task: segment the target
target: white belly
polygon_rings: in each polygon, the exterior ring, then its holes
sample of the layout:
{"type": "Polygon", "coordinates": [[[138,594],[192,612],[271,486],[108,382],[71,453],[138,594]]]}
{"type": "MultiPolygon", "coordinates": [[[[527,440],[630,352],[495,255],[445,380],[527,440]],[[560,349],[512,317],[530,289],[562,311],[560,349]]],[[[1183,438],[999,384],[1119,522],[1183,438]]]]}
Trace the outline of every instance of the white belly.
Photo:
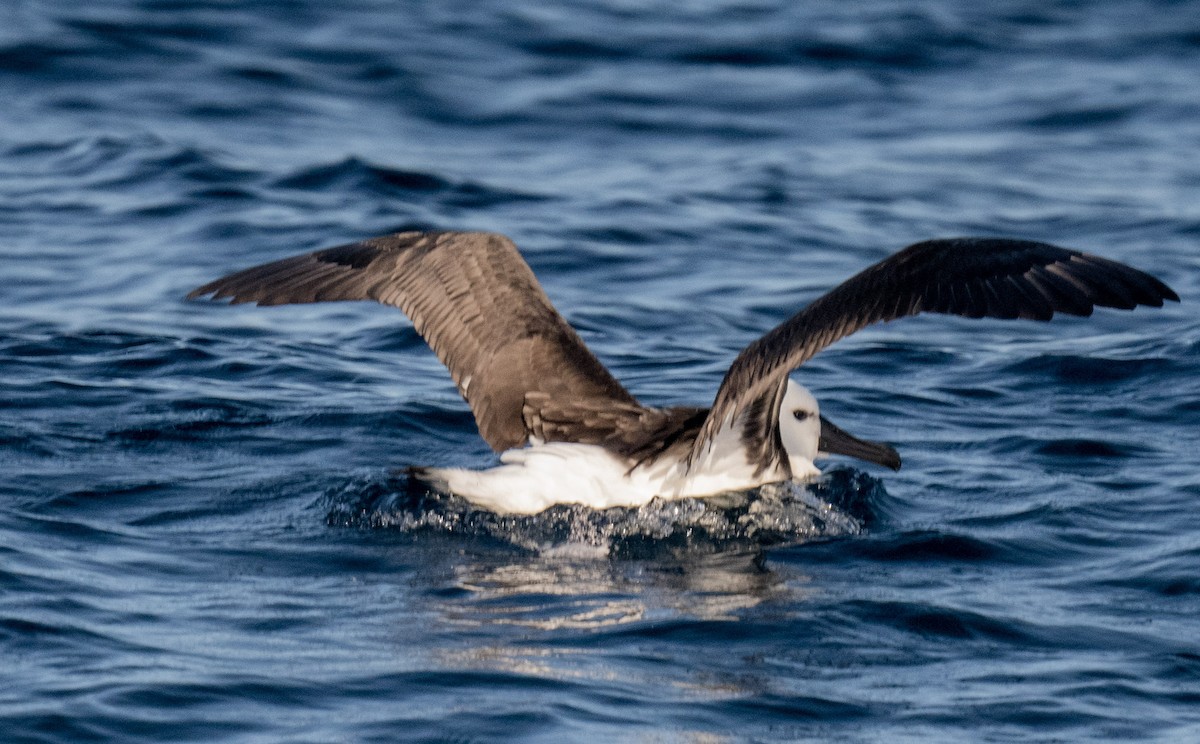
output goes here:
{"type": "MultiPolygon", "coordinates": [[[[501,455],[501,465],[484,471],[460,469],[429,469],[424,471],[431,482],[480,506],[499,513],[534,514],[557,504],[580,504],[597,509],[616,507],[640,507],[655,498],[679,498],[700,497],[751,488],[785,479],[781,472],[765,472],[757,476],[739,449],[700,461],[688,473],[678,461],[661,461],[630,470],[628,462],[597,446],[572,443],[548,443],[507,451],[501,455]]],[[[801,478],[817,473],[809,462],[808,467],[795,474],[801,478]]]]}

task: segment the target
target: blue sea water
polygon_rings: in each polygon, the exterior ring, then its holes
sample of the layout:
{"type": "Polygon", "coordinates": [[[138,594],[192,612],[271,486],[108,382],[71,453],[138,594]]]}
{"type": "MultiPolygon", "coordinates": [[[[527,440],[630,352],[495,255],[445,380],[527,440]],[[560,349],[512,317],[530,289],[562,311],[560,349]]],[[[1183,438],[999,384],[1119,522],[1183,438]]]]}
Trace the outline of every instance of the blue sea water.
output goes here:
{"type": "Polygon", "coordinates": [[[0,606],[0,740],[17,742],[538,741],[1200,742],[1200,284],[1200,4],[1193,2],[724,2],[227,2],[220,0],[8,1],[0,11],[0,606]],[[570,506],[535,517],[496,517],[412,487],[401,472],[407,464],[482,466],[494,461],[445,372],[399,312],[363,303],[274,308],[185,303],[186,291],[238,267],[410,227],[496,230],[515,238],[558,307],[630,390],[649,403],[707,404],[738,349],[840,280],[906,244],[937,235],[996,234],[1052,241],[1127,262],[1160,276],[1184,297],[1182,305],[1042,324],[924,317],[870,329],[832,347],[796,373],[833,419],[859,435],[893,442],[906,461],[898,474],[841,461],[815,487],[597,513],[570,506]]]}

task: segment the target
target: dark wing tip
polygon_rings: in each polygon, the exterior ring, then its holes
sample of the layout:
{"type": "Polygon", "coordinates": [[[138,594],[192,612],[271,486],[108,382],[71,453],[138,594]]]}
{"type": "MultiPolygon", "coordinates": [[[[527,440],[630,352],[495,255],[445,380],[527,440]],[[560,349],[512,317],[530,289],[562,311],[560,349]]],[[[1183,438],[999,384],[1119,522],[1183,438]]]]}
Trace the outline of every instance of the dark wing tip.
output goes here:
{"type": "Polygon", "coordinates": [[[186,295],[186,300],[196,300],[206,298],[213,301],[230,300],[230,304],[243,304],[248,303],[269,304],[269,292],[261,279],[265,269],[285,262],[276,262],[230,274],[196,288],[186,295]]]}
{"type": "Polygon", "coordinates": [[[1179,301],[1178,295],[1168,286],[1156,277],[1121,263],[1089,254],[1075,254],[1067,261],[1043,267],[1043,273],[1054,272],[1068,280],[1086,285],[1085,299],[1096,306],[1130,310],[1140,306],[1161,307],[1165,301],[1179,301]]]}
{"type": "Polygon", "coordinates": [[[248,268],[225,276],[192,290],[185,298],[193,300],[209,296],[213,301],[229,299],[231,304],[253,303],[261,306],[345,300],[378,299],[372,294],[384,278],[372,272],[372,263],[381,253],[390,249],[394,240],[377,239],[290,257],[248,268]]]}
{"type": "Polygon", "coordinates": [[[900,293],[918,295],[918,310],[971,317],[1022,318],[1046,321],[1058,313],[1089,317],[1096,307],[1130,310],[1140,306],[1161,307],[1165,301],[1178,301],[1177,293],[1156,277],[1113,260],[1041,242],[1000,238],[954,238],[931,240],[915,244],[877,266],[881,275],[885,267],[894,273],[890,281],[900,293]]]}
{"type": "Polygon", "coordinates": [[[207,298],[212,300],[223,299],[217,295],[220,283],[220,279],[201,286],[190,291],[184,298],[189,301],[207,298]]]}
{"type": "Polygon", "coordinates": [[[1155,300],[1143,304],[1148,304],[1157,307],[1161,307],[1164,303],[1164,301],[1181,302],[1179,295],[1169,286],[1165,283],[1153,276],[1148,274],[1144,274],[1148,286],[1151,290],[1155,300]]]}
{"type": "Polygon", "coordinates": [[[205,299],[212,301],[219,301],[228,300],[230,305],[253,303],[258,305],[277,304],[281,303],[271,303],[266,297],[258,296],[251,292],[247,292],[245,288],[232,285],[228,280],[234,277],[226,277],[197,288],[188,293],[184,299],[191,301],[205,299]]]}

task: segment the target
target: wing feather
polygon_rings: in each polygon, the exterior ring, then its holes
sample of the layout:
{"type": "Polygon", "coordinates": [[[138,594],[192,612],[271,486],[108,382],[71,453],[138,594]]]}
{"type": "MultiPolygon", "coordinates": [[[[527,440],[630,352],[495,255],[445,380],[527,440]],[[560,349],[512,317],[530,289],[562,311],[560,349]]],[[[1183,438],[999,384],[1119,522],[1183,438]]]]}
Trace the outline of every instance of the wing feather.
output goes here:
{"type": "Polygon", "coordinates": [[[1159,279],[1117,262],[1039,242],[991,238],[961,238],[925,241],[910,246],[852,277],[746,347],[729,368],[692,450],[693,461],[702,454],[722,427],[742,425],[742,438],[761,469],[780,462],[784,453],[774,433],[778,427],[778,401],[789,373],[830,344],[870,324],[928,312],[974,317],[1049,319],[1057,312],[1086,316],[1097,306],[1130,309],[1140,305],[1161,307],[1165,300],[1178,301],[1176,293],[1159,279]]]}
{"type": "Polygon", "coordinates": [[[447,368],[474,413],[481,435],[497,451],[525,444],[528,435],[522,414],[526,395],[539,393],[563,399],[584,398],[638,407],[636,399],[610,374],[553,306],[514,244],[504,236],[488,233],[441,232],[433,233],[406,232],[296,256],[239,271],[199,287],[188,295],[189,299],[211,295],[213,299],[268,305],[357,300],[373,300],[401,308],[447,368]]]}

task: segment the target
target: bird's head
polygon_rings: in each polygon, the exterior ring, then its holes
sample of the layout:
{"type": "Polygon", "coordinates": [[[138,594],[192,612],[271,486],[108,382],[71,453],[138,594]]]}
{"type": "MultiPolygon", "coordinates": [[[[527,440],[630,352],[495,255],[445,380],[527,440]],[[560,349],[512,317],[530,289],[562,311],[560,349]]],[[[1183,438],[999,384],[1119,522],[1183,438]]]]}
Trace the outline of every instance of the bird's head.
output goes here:
{"type": "Polygon", "coordinates": [[[819,404],[809,390],[789,379],[780,409],[779,432],[784,448],[788,455],[793,474],[800,476],[814,473],[813,460],[831,455],[843,455],[878,464],[896,470],[900,469],[901,462],[898,452],[887,444],[859,439],[841,429],[820,414],[819,404]]]}

